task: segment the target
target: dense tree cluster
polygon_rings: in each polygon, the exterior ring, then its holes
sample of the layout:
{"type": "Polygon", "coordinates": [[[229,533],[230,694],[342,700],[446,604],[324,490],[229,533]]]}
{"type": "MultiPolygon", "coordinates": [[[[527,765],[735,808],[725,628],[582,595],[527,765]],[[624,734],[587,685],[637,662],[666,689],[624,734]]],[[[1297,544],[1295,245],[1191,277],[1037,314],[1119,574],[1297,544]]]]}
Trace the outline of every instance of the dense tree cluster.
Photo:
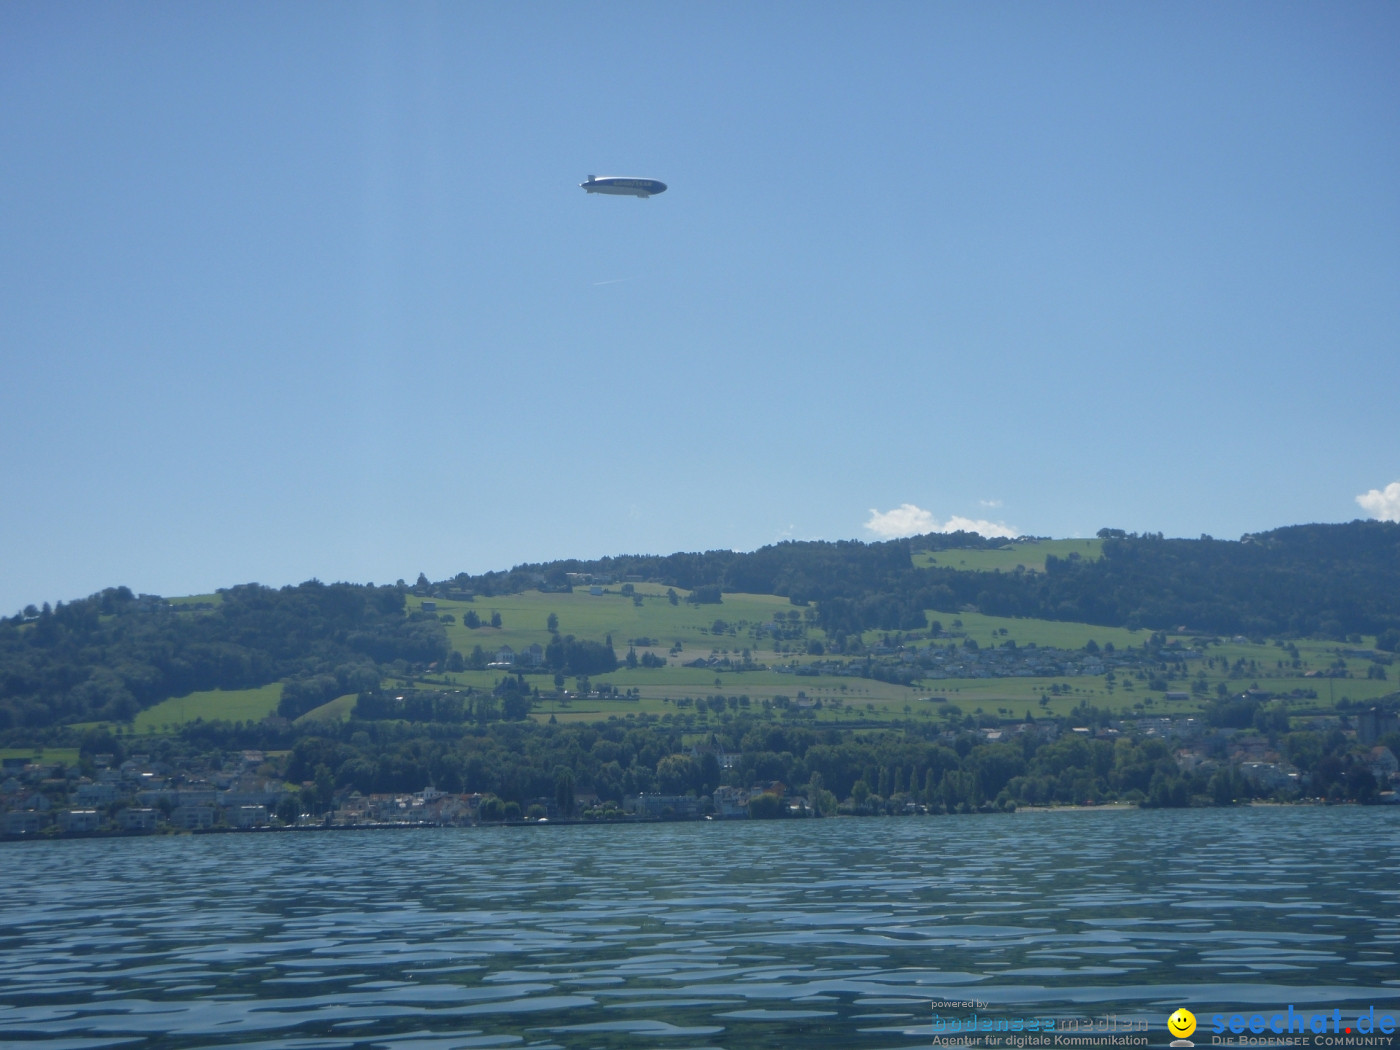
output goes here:
{"type": "Polygon", "coordinates": [[[405,592],[400,588],[312,582],[276,590],[251,583],[222,590],[219,601],[208,606],[173,606],[158,599],[135,597],[128,588],[115,588],[29,616],[0,619],[0,729],[69,721],[128,720],[143,707],[195,690],[252,688],[283,680],[287,681],[286,714],[298,714],[338,694],[374,687],[379,681],[378,664],[425,664],[447,657],[446,633],[436,618],[405,614],[405,592]]]}
{"type": "MultiPolygon", "coordinates": [[[[815,608],[814,620],[828,638],[809,643],[810,652],[843,651],[845,638],[866,630],[902,631],[927,626],[927,610],[950,612],[972,608],[991,614],[1125,626],[1281,637],[1377,635],[1380,649],[1400,649],[1400,524],[1358,520],[1349,524],[1295,526],[1232,541],[1178,540],[1105,529],[1102,559],[1047,558],[1045,572],[983,572],[914,567],[915,550],[998,546],[1002,541],[959,533],[877,543],[784,542],[746,554],[726,551],[555,562],[433,584],[420,573],[415,592],[489,594],[535,587],[567,589],[572,572],[632,575],[670,586],[687,589],[707,602],[721,601],[725,592],[771,593],[815,608]]],[[[88,598],[0,619],[0,728],[100,720],[126,721],[144,707],[194,690],[247,688],[283,681],[282,714],[293,718],[340,694],[371,692],[385,672],[442,662],[449,669],[486,666],[490,656],[478,645],[469,657],[450,651],[443,625],[435,615],[406,611],[406,588],[312,582],[277,590],[252,584],[228,588],[208,607],[171,604],[114,587],[88,598]]],[[[546,664],[558,674],[601,674],[618,667],[611,644],[556,635],[546,650],[546,664]]],[[[482,621],[468,611],[468,627],[482,621]]]]}
{"type": "MultiPolygon", "coordinates": [[[[529,702],[521,677],[509,674],[491,692],[363,694],[354,717],[342,723],[194,722],[168,734],[138,736],[109,729],[50,728],[21,731],[30,746],[76,747],[80,758],[66,785],[48,780],[42,789],[60,801],[74,779],[138,753],[181,779],[224,767],[244,749],[259,749],[268,757],[261,773],[287,781],[278,812],[288,823],[304,812],[323,813],[349,793],[409,793],[426,787],[482,794],[482,819],[510,819],[555,805],[560,815],[605,815],[639,792],[693,797],[702,813],[717,786],[754,790],[749,816],[788,817],[787,799],[801,795],[819,815],[999,812],[1026,805],[1079,805],[1121,801],[1149,807],[1220,806],[1260,798],[1376,802],[1385,786],[1375,771],[1375,752],[1349,735],[1343,722],[1306,719],[1301,727],[1292,725],[1286,704],[1247,695],[1209,703],[1197,728],[1169,742],[1083,702],[1069,717],[1007,722],[958,714],[941,728],[918,722],[865,730],[804,722],[800,714],[756,709],[720,695],[706,699],[720,718],[697,735],[692,724],[642,715],[587,725],[539,724],[509,705],[529,702]],[[1281,757],[1298,775],[1289,777],[1271,763],[1261,771],[1237,760],[1241,747],[1281,757]]],[[[1400,752],[1400,736],[1392,725],[1376,743],[1400,752]]],[[[1392,714],[1400,704],[1398,693],[1380,702],[1392,714]]]]}
{"type": "Polygon", "coordinates": [[[1293,526],[1233,541],[1165,539],[1159,535],[1107,537],[1103,558],[1095,561],[1048,559],[1046,574],[985,574],[981,586],[973,586],[965,574],[940,574],[956,599],[973,601],[983,613],[1073,620],[1110,625],[1167,629],[1183,624],[1207,632],[1269,636],[1318,636],[1339,639],[1356,633],[1380,634],[1400,628],[1400,524],[1360,520],[1349,524],[1293,526]]]}
{"type": "Polygon", "coordinates": [[[996,547],[1003,542],[965,533],[936,534],[872,544],[856,542],[785,542],[747,553],[724,551],[523,565],[505,573],[458,577],[454,583],[487,594],[538,587],[568,587],[567,573],[629,574],[677,587],[712,590],[778,594],[798,604],[819,603],[819,624],[832,637],[874,629],[912,629],[926,625],[925,609],[952,612],[969,607],[990,614],[1169,630],[1182,625],[1205,632],[1342,638],[1355,633],[1377,634],[1386,648],[1400,645],[1400,524],[1357,520],[1351,523],[1292,526],[1231,541],[1172,539],[1105,528],[1102,559],[1047,558],[1046,572],[984,572],[915,567],[910,555],[917,550],[996,547]]]}
{"type": "Polygon", "coordinates": [[[545,649],[545,663],[550,669],[569,675],[590,675],[607,673],[618,669],[618,660],[611,641],[603,642],[576,639],[573,635],[560,636],[556,634],[545,649]]]}
{"type": "Polygon", "coordinates": [[[996,547],[1006,541],[986,539],[974,533],[956,532],[867,544],[859,541],[787,541],[746,553],[723,550],[674,554],[666,556],[626,555],[590,561],[573,560],[521,565],[508,571],[472,576],[464,574],[432,586],[442,594],[461,587],[482,595],[511,593],[533,588],[564,590],[569,587],[569,573],[585,573],[608,577],[636,576],[701,593],[701,601],[714,601],[722,591],[781,595],[800,605],[833,597],[857,597],[894,590],[898,581],[912,571],[912,551],[996,547]]]}
{"type": "MultiPolygon", "coordinates": [[[[1069,719],[1038,721],[991,741],[969,722],[954,731],[916,725],[868,731],[787,724],[740,711],[697,746],[687,743],[680,729],[646,718],[589,725],[559,725],[522,721],[412,723],[393,718],[293,730],[265,725],[197,724],[183,728],[177,741],[198,749],[290,748],[284,777],[300,787],[310,806],[328,805],[334,791],[411,792],[430,784],[448,792],[477,792],[525,807],[564,791],[613,804],[641,792],[708,795],[718,786],[773,786],[781,794],[803,795],[829,813],[900,814],[920,805],[935,813],[999,810],[1015,806],[1130,801],[1146,806],[1222,805],[1254,798],[1294,798],[1301,795],[1374,802],[1379,786],[1361,753],[1339,729],[1324,732],[1290,729],[1286,715],[1267,702],[1232,700],[1207,711],[1207,721],[1260,735],[1302,772],[1299,784],[1283,787],[1250,781],[1226,758],[1230,737],[1207,735],[1199,767],[1183,771],[1169,744],[1160,738],[1098,732],[1111,720],[1107,713],[1084,705],[1069,719]],[[728,754],[733,767],[721,768],[717,755],[728,754]]],[[[107,738],[85,743],[86,750],[116,750],[120,742],[107,738]]],[[[389,716],[408,713],[403,703],[390,703],[389,716]]],[[[449,701],[408,698],[408,707],[449,701]]],[[[455,718],[457,711],[418,711],[455,718]]],[[[163,740],[141,748],[180,746],[163,740]]],[[[1395,733],[1386,742],[1400,748],[1395,733]]]]}

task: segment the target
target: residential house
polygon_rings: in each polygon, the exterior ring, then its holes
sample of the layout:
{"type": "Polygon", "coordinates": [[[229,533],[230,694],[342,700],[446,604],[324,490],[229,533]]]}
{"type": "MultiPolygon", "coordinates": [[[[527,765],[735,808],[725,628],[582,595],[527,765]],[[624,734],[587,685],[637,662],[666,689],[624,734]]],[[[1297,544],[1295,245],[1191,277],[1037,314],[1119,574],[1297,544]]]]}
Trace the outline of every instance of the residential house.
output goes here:
{"type": "Polygon", "coordinates": [[[50,824],[50,815],[36,810],[28,810],[14,810],[4,814],[3,832],[8,835],[30,835],[38,833],[50,824]]]}
{"type": "Polygon", "coordinates": [[[226,820],[231,826],[239,828],[247,828],[267,826],[269,822],[267,806],[259,804],[253,804],[228,807],[225,813],[226,820]]]}
{"type": "Polygon", "coordinates": [[[157,828],[158,816],[156,809],[148,807],[132,807],[121,810],[118,815],[119,826],[126,831],[153,831],[157,828]]]}
{"type": "Polygon", "coordinates": [[[219,804],[226,808],[235,808],[241,806],[256,806],[271,807],[275,805],[282,792],[280,783],[269,779],[244,775],[230,782],[227,790],[221,793],[218,799],[219,804]]]}
{"type": "Polygon", "coordinates": [[[346,824],[351,825],[361,823],[371,819],[369,800],[357,790],[353,790],[350,794],[340,801],[335,811],[333,820],[337,824],[346,824]]]}
{"type": "Polygon", "coordinates": [[[445,825],[463,825],[471,823],[473,816],[473,808],[465,796],[439,794],[432,799],[425,801],[422,807],[422,818],[433,823],[445,825]]]}
{"type": "Polygon", "coordinates": [[[1371,747],[1368,757],[1369,769],[1382,789],[1388,787],[1390,782],[1400,776],[1400,763],[1395,755],[1388,747],[1382,746],[1371,747]]]}
{"type": "Polygon", "coordinates": [[[212,806],[216,804],[220,793],[212,784],[204,783],[193,783],[179,787],[177,794],[177,802],[179,806],[212,806]]]}
{"type": "Polygon", "coordinates": [[[179,804],[179,794],[175,789],[162,787],[150,787],[137,791],[135,796],[138,804],[145,807],[161,807],[163,802],[171,810],[179,804]]]}
{"type": "Polygon", "coordinates": [[[88,782],[79,784],[74,794],[74,800],[81,807],[92,807],[106,805],[116,801],[119,795],[118,787],[114,784],[103,782],[88,782]]]}
{"type": "Polygon", "coordinates": [[[101,815],[96,809],[72,809],[60,813],[58,820],[59,826],[64,832],[73,833],[92,832],[98,830],[101,824],[101,815]]]}
{"type": "Polygon", "coordinates": [[[52,808],[52,804],[48,796],[41,792],[34,792],[20,803],[20,808],[27,810],[33,810],[42,813],[48,813],[52,808]]]}
{"type": "Polygon", "coordinates": [[[723,746],[716,739],[711,742],[701,745],[697,744],[692,746],[689,753],[696,761],[700,761],[703,756],[708,753],[713,753],[721,770],[732,769],[737,756],[726,752],[723,746]]]}
{"type": "Polygon", "coordinates": [[[651,818],[692,819],[700,816],[701,807],[699,799],[691,796],[652,794],[641,794],[624,799],[624,811],[651,818]]]}
{"type": "Polygon", "coordinates": [[[1383,737],[1400,729],[1400,721],[1395,713],[1383,710],[1378,707],[1373,707],[1356,715],[1356,729],[1358,742],[1368,746],[1375,745],[1383,737]]]}
{"type": "Polygon", "coordinates": [[[180,804],[171,814],[171,822],[174,826],[187,830],[203,829],[212,827],[214,823],[215,811],[213,805],[180,804]]]}
{"type": "Polygon", "coordinates": [[[1296,772],[1291,773],[1278,763],[1270,762],[1244,762],[1239,767],[1240,775],[1248,781],[1268,791],[1275,791],[1297,785],[1299,778],[1296,772]]]}
{"type": "Polygon", "coordinates": [[[728,786],[722,786],[715,789],[712,797],[716,816],[726,819],[748,818],[748,810],[749,792],[745,789],[728,786]]]}

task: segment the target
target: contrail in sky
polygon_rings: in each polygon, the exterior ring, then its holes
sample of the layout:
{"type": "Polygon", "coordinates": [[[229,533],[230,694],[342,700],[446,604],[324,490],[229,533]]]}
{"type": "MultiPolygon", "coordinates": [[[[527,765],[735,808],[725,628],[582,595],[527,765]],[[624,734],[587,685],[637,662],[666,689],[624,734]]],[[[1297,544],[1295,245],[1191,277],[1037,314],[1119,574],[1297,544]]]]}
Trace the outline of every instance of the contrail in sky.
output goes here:
{"type": "Polygon", "coordinates": [[[622,278],[612,279],[603,281],[593,282],[593,286],[609,285],[610,284],[619,283],[636,279],[635,277],[626,277],[622,278]]]}

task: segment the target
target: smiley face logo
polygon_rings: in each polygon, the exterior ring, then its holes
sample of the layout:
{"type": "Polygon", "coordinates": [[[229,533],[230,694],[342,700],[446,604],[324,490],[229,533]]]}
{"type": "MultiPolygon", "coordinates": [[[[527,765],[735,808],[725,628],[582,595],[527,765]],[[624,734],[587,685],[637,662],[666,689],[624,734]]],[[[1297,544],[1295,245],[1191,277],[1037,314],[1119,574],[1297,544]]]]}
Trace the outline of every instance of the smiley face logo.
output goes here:
{"type": "Polygon", "coordinates": [[[1183,1007],[1178,1009],[1168,1017],[1167,1025],[1170,1033],[1177,1039],[1187,1039],[1196,1030],[1196,1018],[1192,1013],[1183,1007]]]}

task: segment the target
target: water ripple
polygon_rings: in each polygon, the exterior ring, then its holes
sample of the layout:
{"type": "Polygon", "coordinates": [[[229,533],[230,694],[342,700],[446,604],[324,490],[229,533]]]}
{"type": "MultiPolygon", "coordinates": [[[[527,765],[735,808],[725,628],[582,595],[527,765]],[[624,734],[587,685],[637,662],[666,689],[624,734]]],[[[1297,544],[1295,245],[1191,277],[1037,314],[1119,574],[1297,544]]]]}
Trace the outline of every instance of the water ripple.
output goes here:
{"type": "Polygon", "coordinates": [[[980,999],[990,1013],[1147,1019],[1157,1032],[1171,1007],[1188,1002],[1197,1013],[1285,1005],[1326,1007],[1393,1003],[1400,927],[1400,814],[1383,809],[1278,809],[1165,813],[1027,813],[1010,817],[459,830],[22,843],[0,849],[0,1043],[56,1049],[138,1045],[151,1050],[270,1047],[441,1050],[471,1047],[928,1046],[931,999],[980,999]]]}

